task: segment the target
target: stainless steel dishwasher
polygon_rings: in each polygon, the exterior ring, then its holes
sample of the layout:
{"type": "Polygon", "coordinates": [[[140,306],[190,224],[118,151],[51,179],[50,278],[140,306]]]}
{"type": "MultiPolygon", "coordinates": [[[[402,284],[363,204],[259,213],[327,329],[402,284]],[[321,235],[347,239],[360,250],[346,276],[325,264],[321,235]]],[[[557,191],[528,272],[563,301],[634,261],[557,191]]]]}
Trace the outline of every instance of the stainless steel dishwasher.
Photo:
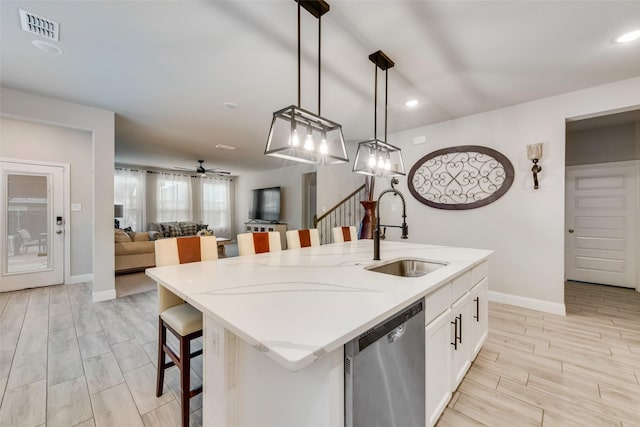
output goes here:
{"type": "Polygon", "coordinates": [[[425,427],[425,324],[424,299],[421,300],[369,330],[345,345],[345,427],[425,427]]]}

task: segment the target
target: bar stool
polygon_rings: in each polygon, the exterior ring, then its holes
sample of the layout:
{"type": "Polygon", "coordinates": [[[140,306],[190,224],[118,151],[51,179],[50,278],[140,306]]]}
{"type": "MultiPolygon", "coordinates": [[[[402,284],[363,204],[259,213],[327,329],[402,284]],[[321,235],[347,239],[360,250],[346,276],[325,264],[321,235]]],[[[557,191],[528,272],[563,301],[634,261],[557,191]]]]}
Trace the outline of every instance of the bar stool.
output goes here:
{"type": "Polygon", "coordinates": [[[340,243],[345,242],[354,241],[358,239],[357,235],[356,226],[345,226],[343,227],[334,227],[332,231],[333,231],[333,235],[334,243],[340,243]]]}
{"type": "Polygon", "coordinates": [[[257,254],[261,253],[270,252],[281,251],[281,247],[280,232],[258,232],[256,233],[243,233],[237,235],[238,251],[240,256],[257,254]]]}
{"type": "Polygon", "coordinates": [[[319,234],[317,229],[302,229],[300,230],[291,230],[286,232],[287,246],[289,249],[309,247],[312,246],[319,246],[320,244],[319,234]]]}
{"type": "MultiPolygon", "coordinates": [[[[191,340],[202,336],[203,330],[202,313],[184,301],[179,297],[158,283],[159,327],[156,397],[162,396],[163,392],[164,373],[166,369],[176,365],[180,371],[181,402],[182,412],[182,427],[189,426],[189,408],[190,398],[202,392],[202,386],[190,390],[190,359],[202,354],[202,349],[191,353],[191,340]],[[179,355],[174,352],[167,344],[167,329],[179,340],[179,355]],[[165,354],[169,356],[171,362],[166,362],[165,354]]],[[[155,241],[155,258],[157,267],[218,259],[216,236],[195,236],[189,237],[160,239],[155,241]]]]}

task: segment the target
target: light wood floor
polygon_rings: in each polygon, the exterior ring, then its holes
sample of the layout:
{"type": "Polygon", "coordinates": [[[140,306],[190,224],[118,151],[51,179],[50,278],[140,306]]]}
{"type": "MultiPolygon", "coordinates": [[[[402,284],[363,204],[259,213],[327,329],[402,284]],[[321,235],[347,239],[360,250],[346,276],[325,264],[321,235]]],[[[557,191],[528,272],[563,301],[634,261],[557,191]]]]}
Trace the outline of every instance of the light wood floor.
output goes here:
{"type": "MultiPolygon", "coordinates": [[[[157,315],[155,290],[96,304],[91,303],[90,284],[43,288],[0,294],[0,427],[61,426],[179,426],[178,379],[175,368],[167,374],[165,392],[159,399],[155,397],[157,315]]],[[[566,288],[567,318],[500,304],[490,304],[490,332],[488,341],[439,422],[439,426],[489,425],[494,426],[640,426],[640,293],[617,288],[569,283],[566,288]]],[[[191,425],[201,425],[201,395],[192,399],[191,425]]],[[[195,359],[192,382],[200,383],[201,357],[195,359]]]]}
{"type": "Polygon", "coordinates": [[[457,427],[485,425],[496,426],[640,426],[640,293],[631,290],[604,286],[568,282],[565,287],[566,317],[558,316],[491,302],[489,317],[489,338],[438,423],[438,427],[453,426],[457,427]]]}

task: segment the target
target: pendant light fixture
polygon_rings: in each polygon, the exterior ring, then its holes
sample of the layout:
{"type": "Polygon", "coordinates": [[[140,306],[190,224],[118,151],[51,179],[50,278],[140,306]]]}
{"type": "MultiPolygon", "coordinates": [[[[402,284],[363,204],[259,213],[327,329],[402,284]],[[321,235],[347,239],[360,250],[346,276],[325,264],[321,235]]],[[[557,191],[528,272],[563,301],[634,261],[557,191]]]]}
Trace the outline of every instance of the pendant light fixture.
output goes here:
{"type": "Polygon", "coordinates": [[[374,63],[375,67],[374,102],[374,139],[359,143],[355,161],[353,168],[353,172],[372,176],[394,176],[405,175],[405,170],[400,148],[387,143],[387,114],[388,106],[387,102],[388,94],[388,69],[394,67],[394,62],[381,51],[377,51],[369,56],[370,61],[374,63]],[[378,67],[385,72],[385,101],[384,140],[377,139],[377,109],[378,67]]]}
{"type": "Polygon", "coordinates": [[[349,161],[346,151],[341,125],[320,116],[321,62],[320,50],[321,44],[321,17],[330,9],[328,3],[322,0],[298,0],[298,104],[287,107],[273,113],[273,118],[264,154],[272,156],[312,164],[336,164],[345,163],[349,161]],[[301,7],[318,19],[318,115],[300,108],[301,100],[301,51],[300,47],[301,7]]]}

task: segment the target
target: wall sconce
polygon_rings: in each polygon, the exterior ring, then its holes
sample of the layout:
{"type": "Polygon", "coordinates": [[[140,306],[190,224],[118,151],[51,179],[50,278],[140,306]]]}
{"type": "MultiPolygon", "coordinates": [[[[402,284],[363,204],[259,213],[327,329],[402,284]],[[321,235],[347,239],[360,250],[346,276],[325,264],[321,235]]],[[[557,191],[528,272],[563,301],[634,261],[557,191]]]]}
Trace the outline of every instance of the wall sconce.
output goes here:
{"type": "Polygon", "coordinates": [[[543,156],[543,143],[537,143],[533,144],[527,145],[527,155],[529,160],[532,160],[533,166],[531,170],[533,174],[534,184],[534,189],[538,189],[539,187],[537,174],[541,172],[542,168],[538,163],[539,159],[543,156]]]}

